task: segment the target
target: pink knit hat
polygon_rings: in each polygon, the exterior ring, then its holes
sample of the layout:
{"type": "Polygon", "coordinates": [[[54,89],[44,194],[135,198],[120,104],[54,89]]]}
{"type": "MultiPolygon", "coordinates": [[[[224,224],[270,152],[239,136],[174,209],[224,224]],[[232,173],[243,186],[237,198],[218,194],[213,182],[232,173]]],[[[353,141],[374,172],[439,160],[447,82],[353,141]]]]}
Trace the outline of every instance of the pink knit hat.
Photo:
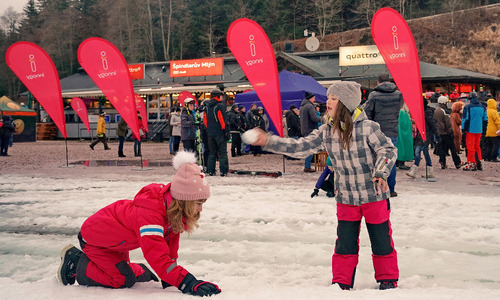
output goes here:
{"type": "Polygon", "coordinates": [[[208,199],[210,196],[210,189],[205,176],[200,167],[196,163],[196,155],[192,152],[181,151],[176,154],[173,160],[173,166],[177,171],[171,183],[170,191],[173,198],[179,200],[190,201],[208,199]]]}

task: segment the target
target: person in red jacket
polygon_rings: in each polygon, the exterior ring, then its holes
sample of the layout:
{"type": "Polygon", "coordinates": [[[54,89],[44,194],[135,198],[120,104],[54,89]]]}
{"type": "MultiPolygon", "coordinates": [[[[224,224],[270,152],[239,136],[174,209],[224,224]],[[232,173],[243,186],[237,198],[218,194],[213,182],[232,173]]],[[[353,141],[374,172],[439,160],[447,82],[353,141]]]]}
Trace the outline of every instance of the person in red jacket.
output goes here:
{"type": "Polygon", "coordinates": [[[180,233],[185,232],[190,233],[198,226],[197,222],[203,205],[210,195],[210,188],[199,166],[195,164],[196,160],[194,153],[188,152],[180,152],[174,157],[173,166],[177,170],[170,184],[151,184],[142,188],[133,200],[120,200],[102,208],[84,222],[78,237],[82,251],[70,244],[61,251],[61,264],[58,271],[58,280],[65,285],[77,282],[81,285],[115,288],[130,288],[137,282],[158,281],[157,276],[143,264],[131,263],[129,257],[129,251],[140,247],[146,260],[162,282],[163,288],[174,286],[184,293],[200,296],[210,296],[221,292],[218,286],[212,283],[197,279],[177,263],[180,233]]]}

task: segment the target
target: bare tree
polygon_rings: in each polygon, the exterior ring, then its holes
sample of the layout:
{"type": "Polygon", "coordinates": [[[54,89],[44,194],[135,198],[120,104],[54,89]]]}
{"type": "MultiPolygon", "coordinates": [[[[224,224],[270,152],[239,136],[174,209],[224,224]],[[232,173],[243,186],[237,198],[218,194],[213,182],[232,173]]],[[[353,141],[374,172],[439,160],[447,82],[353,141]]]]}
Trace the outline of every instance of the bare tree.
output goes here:
{"type": "Polygon", "coordinates": [[[4,31],[6,36],[9,36],[18,33],[19,27],[21,23],[22,19],[22,15],[20,13],[16,12],[12,6],[9,6],[2,16],[0,18],[0,25],[3,30],[4,31]]]}
{"type": "Polygon", "coordinates": [[[153,38],[153,17],[151,11],[151,4],[150,0],[147,0],[147,8],[148,18],[149,22],[147,23],[149,26],[148,30],[149,54],[149,60],[152,61],[156,60],[155,55],[155,50],[153,38]]]}
{"type": "Polygon", "coordinates": [[[463,1],[459,0],[446,0],[443,4],[445,9],[448,11],[450,11],[452,15],[451,19],[452,25],[453,28],[454,26],[454,17],[455,11],[460,10],[463,8],[463,1]]]}
{"type": "Polygon", "coordinates": [[[173,11],[172,4],[172,0],[169,0],[169,11],[168,22],[168,26],[167,45],[167,59],[170,60],[170,42],[172,30],[172,19],[173,11]]]}
{"type": "Polygon", "coordinates": [[[333,27],[334,22],[336,17],[341,10],[341,0],[313,0],[314,4],[317,21],[318,25],[317,25],[319,33],[320,39],[323,39],[327,33],[329,33],[333,27]]]}
{"type": "Polygon", "coordinates": [[[356,10],[353,11],[357,13],[357,14],[364,15],[364,16],[366,20],[367,24],[371,24],[371,21],[373,16],[378,9],[382,7],[380,3],[380,1],[372,0],[362,0],[358,6],[356,10]]]}
{"type": "Polygon", "coordinates": [[[165,32],[163,18],[163,13],[162,0],[158,0],[159,9],[160,19],[160,32],[162,40],[163,58],[164,62],[165,61],[169,60],[168,55],[167,47],[165,37],[165,32]]]}
{"type": "Polygon", "coordinates": [[[232,16],[234,20],[241,18],[252,18],[251,11],[251,10],[247,2],[243,0],[236,0],[234,4],[234,8],[232,16]]]}
{"type": "Polygon", "coordinates": [[[217,18],[215,7],[215,5],[211,0],[206,0],[207,8],[205,17],[206,21],[205,26],[205,34],[201,36],[203,40],[207,42],[208,50],[209,55],[212,56],[215,52],[215,48],[218,43],[222,40],[223,36],[217,33],[216,29],[217,29],[216,17],[217,18]]]}
{"type": "Polygon", "coordinates": [[[142,0],[110,0],[99,2],[104,9],[106,15],[103,19],[108,23],[100,25],[104,30],[100,34],[118,47],[128,62],[132,62],[153,61],[155,57],[154,48],[151,52],[151,19],[144,1],[142,0]],[[108,8],[113,6],[113,10],[108,8]]]}
{"type": "Polygon", "coordinates": [[[177,0],[173,3],[176,5],[172,8],[171,27],[172,28],[171,32],[174,33],[171,38],[172,50],[177,50],[176,58],[182,59],[186,48],[187,50],[193,42],[192,36],[189,34],[192,30],[193,15],[186,0],[177,0]]]}
{"type": "Polygon", "coordinates": [[[399,12],[403,18],[406,18],[405,13],[405,11],[406,3],[409,1],[405,0],[399,0],[399,12]]]}

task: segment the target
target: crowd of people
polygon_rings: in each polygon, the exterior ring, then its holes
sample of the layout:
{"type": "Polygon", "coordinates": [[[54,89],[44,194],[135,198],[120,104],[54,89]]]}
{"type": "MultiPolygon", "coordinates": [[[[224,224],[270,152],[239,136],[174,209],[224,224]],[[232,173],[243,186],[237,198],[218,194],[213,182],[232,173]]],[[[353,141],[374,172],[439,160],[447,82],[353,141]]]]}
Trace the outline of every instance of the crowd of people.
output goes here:
{"type": "MultiPolygon", "coordinates": [[[[436,89],[435,93],[428,89],[423,95],[423,103],[425,119],[425,141],[417,129],[401,93],[388,74],[381,74],[378,78],[377,86],[360,105],[369,119],[379,124],[381,131],[397,146],[398,158],[387,180],[391,197],[396,197],[396,168],[408,170],[407,175],[416,179],[422,154],[426,161],[425,173],[422,177],[434,179],[435,175],[430,154],[439,155],[439,163],[442,169],[448,169],[447,157],[451,155],[453,167],[467,171],[482,170],[482,161],[496,162],[499,158],[500,138],[500,126],[499,107],[490,92],[479,86],[479,92],[472,91],[468,94],[460,94],[455,90],[449,93],[436,89]],[[466,150],[466,160],[462,161],[459,155],[466,150]],[[412,161],[414,165],[408,166],[404,163],[412,161]]],[[[249,154],[260,157],[264,152],[260,145],[246,145],[241,138],[242,133],[254,128],[259,128],[266,132],[269,132],[269,120],[262,106],[253,103],[248,110],[242,105],[234,104],[227,110],[223,92],[216,88],[211,93],[210,99],[205,99],[198,102],[192,98],[185,99],[183,107],[173,106],[168,118],[170,154],[175,155],[182,141],[183,149],[196,153],[203,168],[211,176],[217,175],[216,165],[219,161],[219,176],[226,176],[229,170],[228,154],[226,143],[231,142],[231,158],[249,154]]],[[[292,103],[288,110],[283,110],[283,127],[285,136],[297,139],[308,136],[322,125],[330,121],[327,114],[316,101],[316,95],[306,91],[299,107],[292,103]]],[[[93,150],[96,143],[103,142],[105,150],[110,149],[106,142],[104,119],[105,114],[99,115],[97,138],[89,147],[93,150]]],[[[126,123],[121,119],[118,124],[117,134],[119,140],[118,157],[124,157],[123,144],[128,131],[126,123]]],[[[314,155],[310,154],[304,160],[304,172],[309,173],[317,172],[312,166],[314,155]]],[[[141,156],[140,141],[135,139],[134,156],[141,156]]],[[[293,155],[285,155],[288,160],[298,159],[293,155]]]]}
{"type": "MultiPolygon", "coordinates": [[[[450,94],[437,90],[432,95],[428,93],[424,94],[424,101],[426,125],[427,136],[429,145],[435,149],[434,153],[439,156],[439,162],[443,170],[447,168],[446,157],[451,155],[455,168],[467,171],[482,171],[484,161],[497,162],[500,155],[499,151],[500,145],[500,106],[489,91],[485,91],[484,87],[480,85],[478,93],[474,90],[467,94],[458,95],[456,90],[450,94]],[[462,151],[466,151],[466,162],[461,162],[459,155],[462,151]]],[[[414,176],[414,172],[410,172],[409,176],[414,176]]]]}

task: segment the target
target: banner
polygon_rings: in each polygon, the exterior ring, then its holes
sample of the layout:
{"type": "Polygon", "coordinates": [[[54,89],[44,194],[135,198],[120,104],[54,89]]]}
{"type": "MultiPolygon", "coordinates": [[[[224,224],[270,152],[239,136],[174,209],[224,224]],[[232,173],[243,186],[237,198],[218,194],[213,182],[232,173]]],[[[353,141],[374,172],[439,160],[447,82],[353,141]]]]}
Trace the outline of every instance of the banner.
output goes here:
{"type": "Polygon", "coordinates": [[[89,76],[101,90],[128,125],[132,132],[135,138],[140,139],[139,130],[139,124],[137,114],[135,96],[133,89],[132,81],[128,66],[121,52],[112,44],[108,41],[103,39],[94,37],[86,40],[81,43],[78,50],[78,59],[80,64],[89,76]]]}
{"type": "Polygon", "coordinates": [[[146,132],[149,132],[148,123],[148,119],[146,106],[144,102],[144,100],[140,95],[136,94],[135,93],[136,105],[136,110],[141,114],[142,118],[142,125],[146,132]]]}
{"type": "Polygon", "coordinates": [[[413,36],[408,25],[402,16],[396,11],[390,8],[381,8],[375,14],[372,19],[371,28],[372,36],[396,84],[401,92],[419,131],[423,139],[426,140],[421,78],[420,68],[418,54],[413,36]]]}
{"type": "Polygon", "coordinates": [[[129,71],[133,80],[139,80],[144,79],[144,64],[131,64],[133,65],[128,65],[129,71]]]}
{"type": "Polygon", "coordinates": [[[57,70],[52,60],[46,52],[40,47],[35,44],[28,42],[17,42],[9,47],[6,54],[6,60],[7,64],[23,83],[44,109],[58,128],[64,138],[67,138],[65,119],[60,82],[57,70]]]}
{"type": "Polygon", "coordinates": [[[86,127],[89,133],[91,132],[90,129],[88,115],[87,109],[84,102],[81,98],[75,97],[74,97],[71,102],[70,104],[72,108],[77,114],[86,127]]]}
{"type": "Polygon", "coordinates": [[[223,58],[206,58],[204,59],[180,60],[170,62],[170,77],[179,77],[202,76],[206,76],[223,75],[223,58]]]}
{"type": "Polygon", "coordinates": [[[277,65],[273,48],[268,37],[260,25],[250,19],[242,18],[233,22],[228,29],[227,40],[229,48],[233,54],[264,106],[268,115],[281,136],[283,136],[281,101],[277,65]]]}

